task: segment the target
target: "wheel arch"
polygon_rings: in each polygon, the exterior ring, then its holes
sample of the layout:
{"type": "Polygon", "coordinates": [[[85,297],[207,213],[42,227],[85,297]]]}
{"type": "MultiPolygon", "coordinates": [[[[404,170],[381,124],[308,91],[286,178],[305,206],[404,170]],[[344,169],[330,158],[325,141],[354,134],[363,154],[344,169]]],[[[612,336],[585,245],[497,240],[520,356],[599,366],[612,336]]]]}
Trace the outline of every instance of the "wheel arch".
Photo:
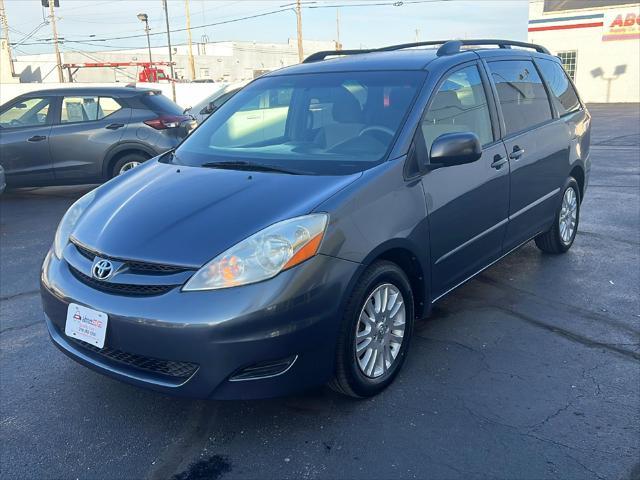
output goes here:
{"type": "Polygon", "coordinates": [[[583,167],[580,165],[575,165],[570,172],[569,176],[574,178],[578,184],[580,197],[580,201],[581,203],[584,197],[585,183],[585,173],[583,167]]]}
{"type": "Polygon", "coordinates": [[[376,261],[383,260],[389,261],[397,265],[402,269],[407,276],[411,285],[414,297],[415,317],[422,318],[428,314],[430,310],[429,290],[430,288],[430,278],[428,274],[429,270],[425,254],[420,254],[419,249],[408,240],[394,239],[384,243],[373,250],[365,257],[351,282],[349,286],[349,292],[353,291],[355,286],[365,270],[376,261]]]}
{"type": "Polygon", "coordinates": [[[158,155],[150,146],[141,143],[131,142],[121,144],[117,145],[108,151],[103,162],[103,176],[106,178],[110,178],[113,167],[117,161],[125,155],[132,154],[132,153],[144,155],[148,159],[158,155]]]}

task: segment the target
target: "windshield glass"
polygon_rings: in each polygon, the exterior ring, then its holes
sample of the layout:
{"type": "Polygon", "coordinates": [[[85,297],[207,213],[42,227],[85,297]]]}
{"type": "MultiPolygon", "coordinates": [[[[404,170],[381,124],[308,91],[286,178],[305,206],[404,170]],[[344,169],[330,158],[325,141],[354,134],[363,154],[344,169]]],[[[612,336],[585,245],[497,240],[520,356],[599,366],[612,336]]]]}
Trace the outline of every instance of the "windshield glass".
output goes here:
{"type": "Polygon", "coordinates": [[[292,171],[314,174],[346,174],[368,169],[384,160],[416,94],[425,78],[426,72],[381,71],[377,72],[348,72],[266,77],[257,80],[243,89],[222,106],[214,115],[191,135],[167,160],[177,164],[195,166],[210,165],[215,162],[244,162],[278,167],[292,171]]]}

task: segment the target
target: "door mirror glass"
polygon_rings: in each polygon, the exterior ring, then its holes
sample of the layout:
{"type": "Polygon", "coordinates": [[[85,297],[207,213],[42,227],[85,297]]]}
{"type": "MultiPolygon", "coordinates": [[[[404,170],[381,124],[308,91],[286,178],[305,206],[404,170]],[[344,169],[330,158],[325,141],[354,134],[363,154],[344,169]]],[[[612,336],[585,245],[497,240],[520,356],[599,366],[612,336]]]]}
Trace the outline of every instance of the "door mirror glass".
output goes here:
{"type": "Polygon", "coordinates": [[[482,150],[478,136],[471,132],[455,132],[441,135],[434,140],[431,147],[429,165],[431,169],[471,163],[479,159],[482,154],[482,150]]]}

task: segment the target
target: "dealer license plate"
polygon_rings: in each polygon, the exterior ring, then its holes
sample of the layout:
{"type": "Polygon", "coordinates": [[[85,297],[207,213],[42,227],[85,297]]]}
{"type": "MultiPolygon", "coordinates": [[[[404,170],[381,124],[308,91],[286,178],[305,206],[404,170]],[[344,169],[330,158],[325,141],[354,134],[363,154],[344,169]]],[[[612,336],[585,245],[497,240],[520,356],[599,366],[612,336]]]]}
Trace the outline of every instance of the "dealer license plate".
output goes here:
{"type": "Polygon", "coordinates": [[[65,329],[65,334],[69,336],[96,346],[100,349],[104,347],[108,318],[107,314],[77,304],[71,303],[68,307],[65,329]]]}

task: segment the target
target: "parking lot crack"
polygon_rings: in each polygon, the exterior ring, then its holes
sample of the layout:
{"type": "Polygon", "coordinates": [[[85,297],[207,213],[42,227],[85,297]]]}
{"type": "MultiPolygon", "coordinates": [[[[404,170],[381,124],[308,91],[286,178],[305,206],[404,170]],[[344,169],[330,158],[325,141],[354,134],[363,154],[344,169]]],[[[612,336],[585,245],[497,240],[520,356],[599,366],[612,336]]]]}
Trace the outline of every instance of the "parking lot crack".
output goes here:
{"type": "Polygon", "coordinates": [[[40,320],[32,322],[26,324],[12,327],[8,327],[0,330],[0,335],[7,332],[25,329],[28,328],[41,324],[43,322],[40,320]]]}
{"type": "Polygon", "coordinates": [[[38,290],[32,290],[9,295],[3,296],[0,297],[0,301],[3,302],[9,301],[18,298],[35,295],[40,293],[40,292],[39,288],[38,290]]]}

